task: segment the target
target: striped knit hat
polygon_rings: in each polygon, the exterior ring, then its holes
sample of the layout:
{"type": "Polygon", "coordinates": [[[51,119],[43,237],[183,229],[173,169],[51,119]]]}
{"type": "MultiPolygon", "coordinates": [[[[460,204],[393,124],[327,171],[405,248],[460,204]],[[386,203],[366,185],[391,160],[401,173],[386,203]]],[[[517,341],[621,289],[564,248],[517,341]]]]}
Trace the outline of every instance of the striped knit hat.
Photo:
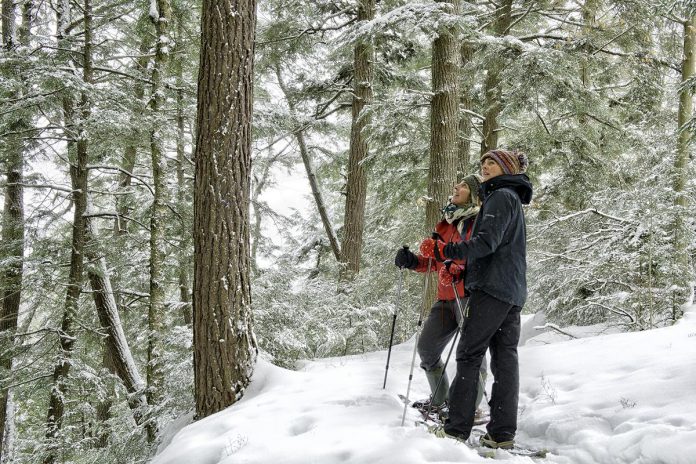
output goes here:
{"type": "Polygon", "coordinates": [[[502,169],[505,174],[511,175],[523,173],[525,172],[528,166],[528,159],[525,153],[515,150],[494,149],[487,152],[481,157],[481,163],[487,158],[493,159],[502,169]]]}

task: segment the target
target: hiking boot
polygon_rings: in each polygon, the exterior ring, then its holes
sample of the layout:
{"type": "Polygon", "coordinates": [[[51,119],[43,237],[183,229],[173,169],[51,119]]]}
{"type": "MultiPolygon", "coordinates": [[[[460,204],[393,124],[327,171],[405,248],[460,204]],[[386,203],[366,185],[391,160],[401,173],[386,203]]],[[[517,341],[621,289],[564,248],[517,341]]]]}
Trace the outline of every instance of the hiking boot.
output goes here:
{"type": "Polygon", "coordinates": [[[433,427],[429,429],[431,433],[440,438],[449,438],[457,440],[464,443],[468,443],[467,442],[468,437],[462,434],[454,433],[448,433],[442,425],[438,425],[433,427]]]}
{"type": "Polygon", "coordinates": [[[430,406],[431,402],[431,398],[427,398],[423,399],[414,401],[411,405],[411,407],[421,410],[427,410],[430,406]]]}
{"type": "Polygon", "coordinates": [[[497,441],[490,436],[487,432],[485,435],[481,436],[479,441],[480,445],[488,448],[497,449],[510,449],[514,448],[514,439],[503,441],[497,441]]]}
{"type": "Polygon", "coordinates": [[[436,409],[433,410],[436,411],[439,418],[442,423],[444,423],[449,417],[449,405],[446,401],[445,403],[436,409]]]}
{"type": "Polygon", "coordinates": [[[429,384],[431,391],[431,397],[434,405],[441,405],[449,399],[448,391],[449,393],[449,380],[443,365],[439,365],[431,371],[425,371],[426,378],[429,384]]]}
{"type": "Polygon", "coordinates": [[[431,410],[431,412],[435,412],[440,410],[444,408],[448,409],[448,405],[446,401],[441,404],[437,405],[432,403],[430,398],[426,398],[428,399],[416,400],[410,406],[421,411],[426,411],[431,410]]]}

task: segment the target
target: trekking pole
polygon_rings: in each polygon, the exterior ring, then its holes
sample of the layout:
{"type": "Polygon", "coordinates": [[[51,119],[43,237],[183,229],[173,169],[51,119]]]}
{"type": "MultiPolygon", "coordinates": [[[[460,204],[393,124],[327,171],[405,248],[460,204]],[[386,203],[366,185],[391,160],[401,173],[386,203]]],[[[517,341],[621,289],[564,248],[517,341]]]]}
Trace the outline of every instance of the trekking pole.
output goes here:
{"type": "Polygon", "coordinates": [[[456,345],[458,337],[463,330],[465,319],[465,311],[468,311],[468,300],[465,308],[462,310],[461,302],[456,287],[456,283],[453,279],[452,284],[454,292],[456,304],[460,315],[460,322],[457,327],[447,356],[439,379],[435,389],[431,396],[431,400],[428,408],[427,415],[430,416],[432,409],[432,398],[435,398],[438,392],[446,372],[446,368],[448,364],[455,345],[456,345]]]}
{"type": "MultiPolygon", "coordinates": [[[[396,304],[393,316],[389,343],[388,354],[386,363],[384,381],[383,385],[383,389],[387,388],[386,387],[387,378],[391,352],[392,348],[398,311],[400,306],[400,299],[402,287],[404,267],[400,267],[398,284],[397,289],[396,304]]],[[[408,246],[404,245],[403,249],[408,250],[408,246]]]]}
{"type": "MultiPolygon", "coordinates": [[[[425,310],[425,307],[420,313],[417,325],[417,329],[409,376],[406,397],[404,404],[404,408],[402,417],[401,426],[404,425],[405,418],[409,401],[409,397],[412,380],[417,348],[425,310]]],[[[429,256],[428,261],[428,265],[427,272],[425,276],[424,293],[426,296],[428,293],[431,267],[433,258],[429,256]]]]}

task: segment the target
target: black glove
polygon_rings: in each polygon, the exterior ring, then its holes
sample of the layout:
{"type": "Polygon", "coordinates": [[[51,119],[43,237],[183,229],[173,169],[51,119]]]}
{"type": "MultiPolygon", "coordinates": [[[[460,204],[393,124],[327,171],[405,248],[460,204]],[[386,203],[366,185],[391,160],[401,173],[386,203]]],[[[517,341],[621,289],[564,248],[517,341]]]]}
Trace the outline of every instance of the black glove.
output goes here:
{"type": "Polygon", "coordinates": [[[402,268],[415,269],[418,264],[418,260],[417,256],[408,249],[408,247],[403,247],[397,251],[395,259],[395,266],[402,268]]]}
{"type": "Polygon", "coordinates": [[[448,259],[465,259],[461,249],[457,244],[453,242],[449,242],[449,243],[445,245],[443,250],[444,256],[448,259]]]}

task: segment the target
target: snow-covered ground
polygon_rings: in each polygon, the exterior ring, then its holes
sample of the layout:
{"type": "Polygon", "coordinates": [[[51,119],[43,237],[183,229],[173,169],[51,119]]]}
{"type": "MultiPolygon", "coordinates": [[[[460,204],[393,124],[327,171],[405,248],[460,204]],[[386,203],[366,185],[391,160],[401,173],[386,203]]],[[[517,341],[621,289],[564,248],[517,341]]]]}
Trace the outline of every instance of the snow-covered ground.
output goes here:
{"type": "MultiPolygon", "coordinates": [[[[696,463],[696,312],[692,311],[673,327],[637,333],[618,333],[572,339],[555,331],[535,336],[529,328],[539,321],[528,321],[522,335],[526,343],[520,347],[521,382],[518,442],[550,450],[546,459],[537,462],[560,463],[658,463],[681,464],[696,463]]],[[[260,360],[251,385],[242,400],[226,410],[185,427],[167,439],[153,462],[157,464],[252,464],[379,464],[490,462],[460,442],[436,437],[414,423],[418,413],[409,407],[405,425],[401,426],[403,407],[396,394],[405,393],[413,349],[413,340],[393,348],[387,387],[382,389],[387,351],[307,362],[300,371],[287,371],[260,360]]],[[[427,397],[427,381],[416,367],[411,398],[427,397]]],[[[498,452],[496,460],[513,463],[531,463],[531,459],[498,452]]],[[[454,374],[454,363],[450,363],[450,375],[454,374]]]]}

